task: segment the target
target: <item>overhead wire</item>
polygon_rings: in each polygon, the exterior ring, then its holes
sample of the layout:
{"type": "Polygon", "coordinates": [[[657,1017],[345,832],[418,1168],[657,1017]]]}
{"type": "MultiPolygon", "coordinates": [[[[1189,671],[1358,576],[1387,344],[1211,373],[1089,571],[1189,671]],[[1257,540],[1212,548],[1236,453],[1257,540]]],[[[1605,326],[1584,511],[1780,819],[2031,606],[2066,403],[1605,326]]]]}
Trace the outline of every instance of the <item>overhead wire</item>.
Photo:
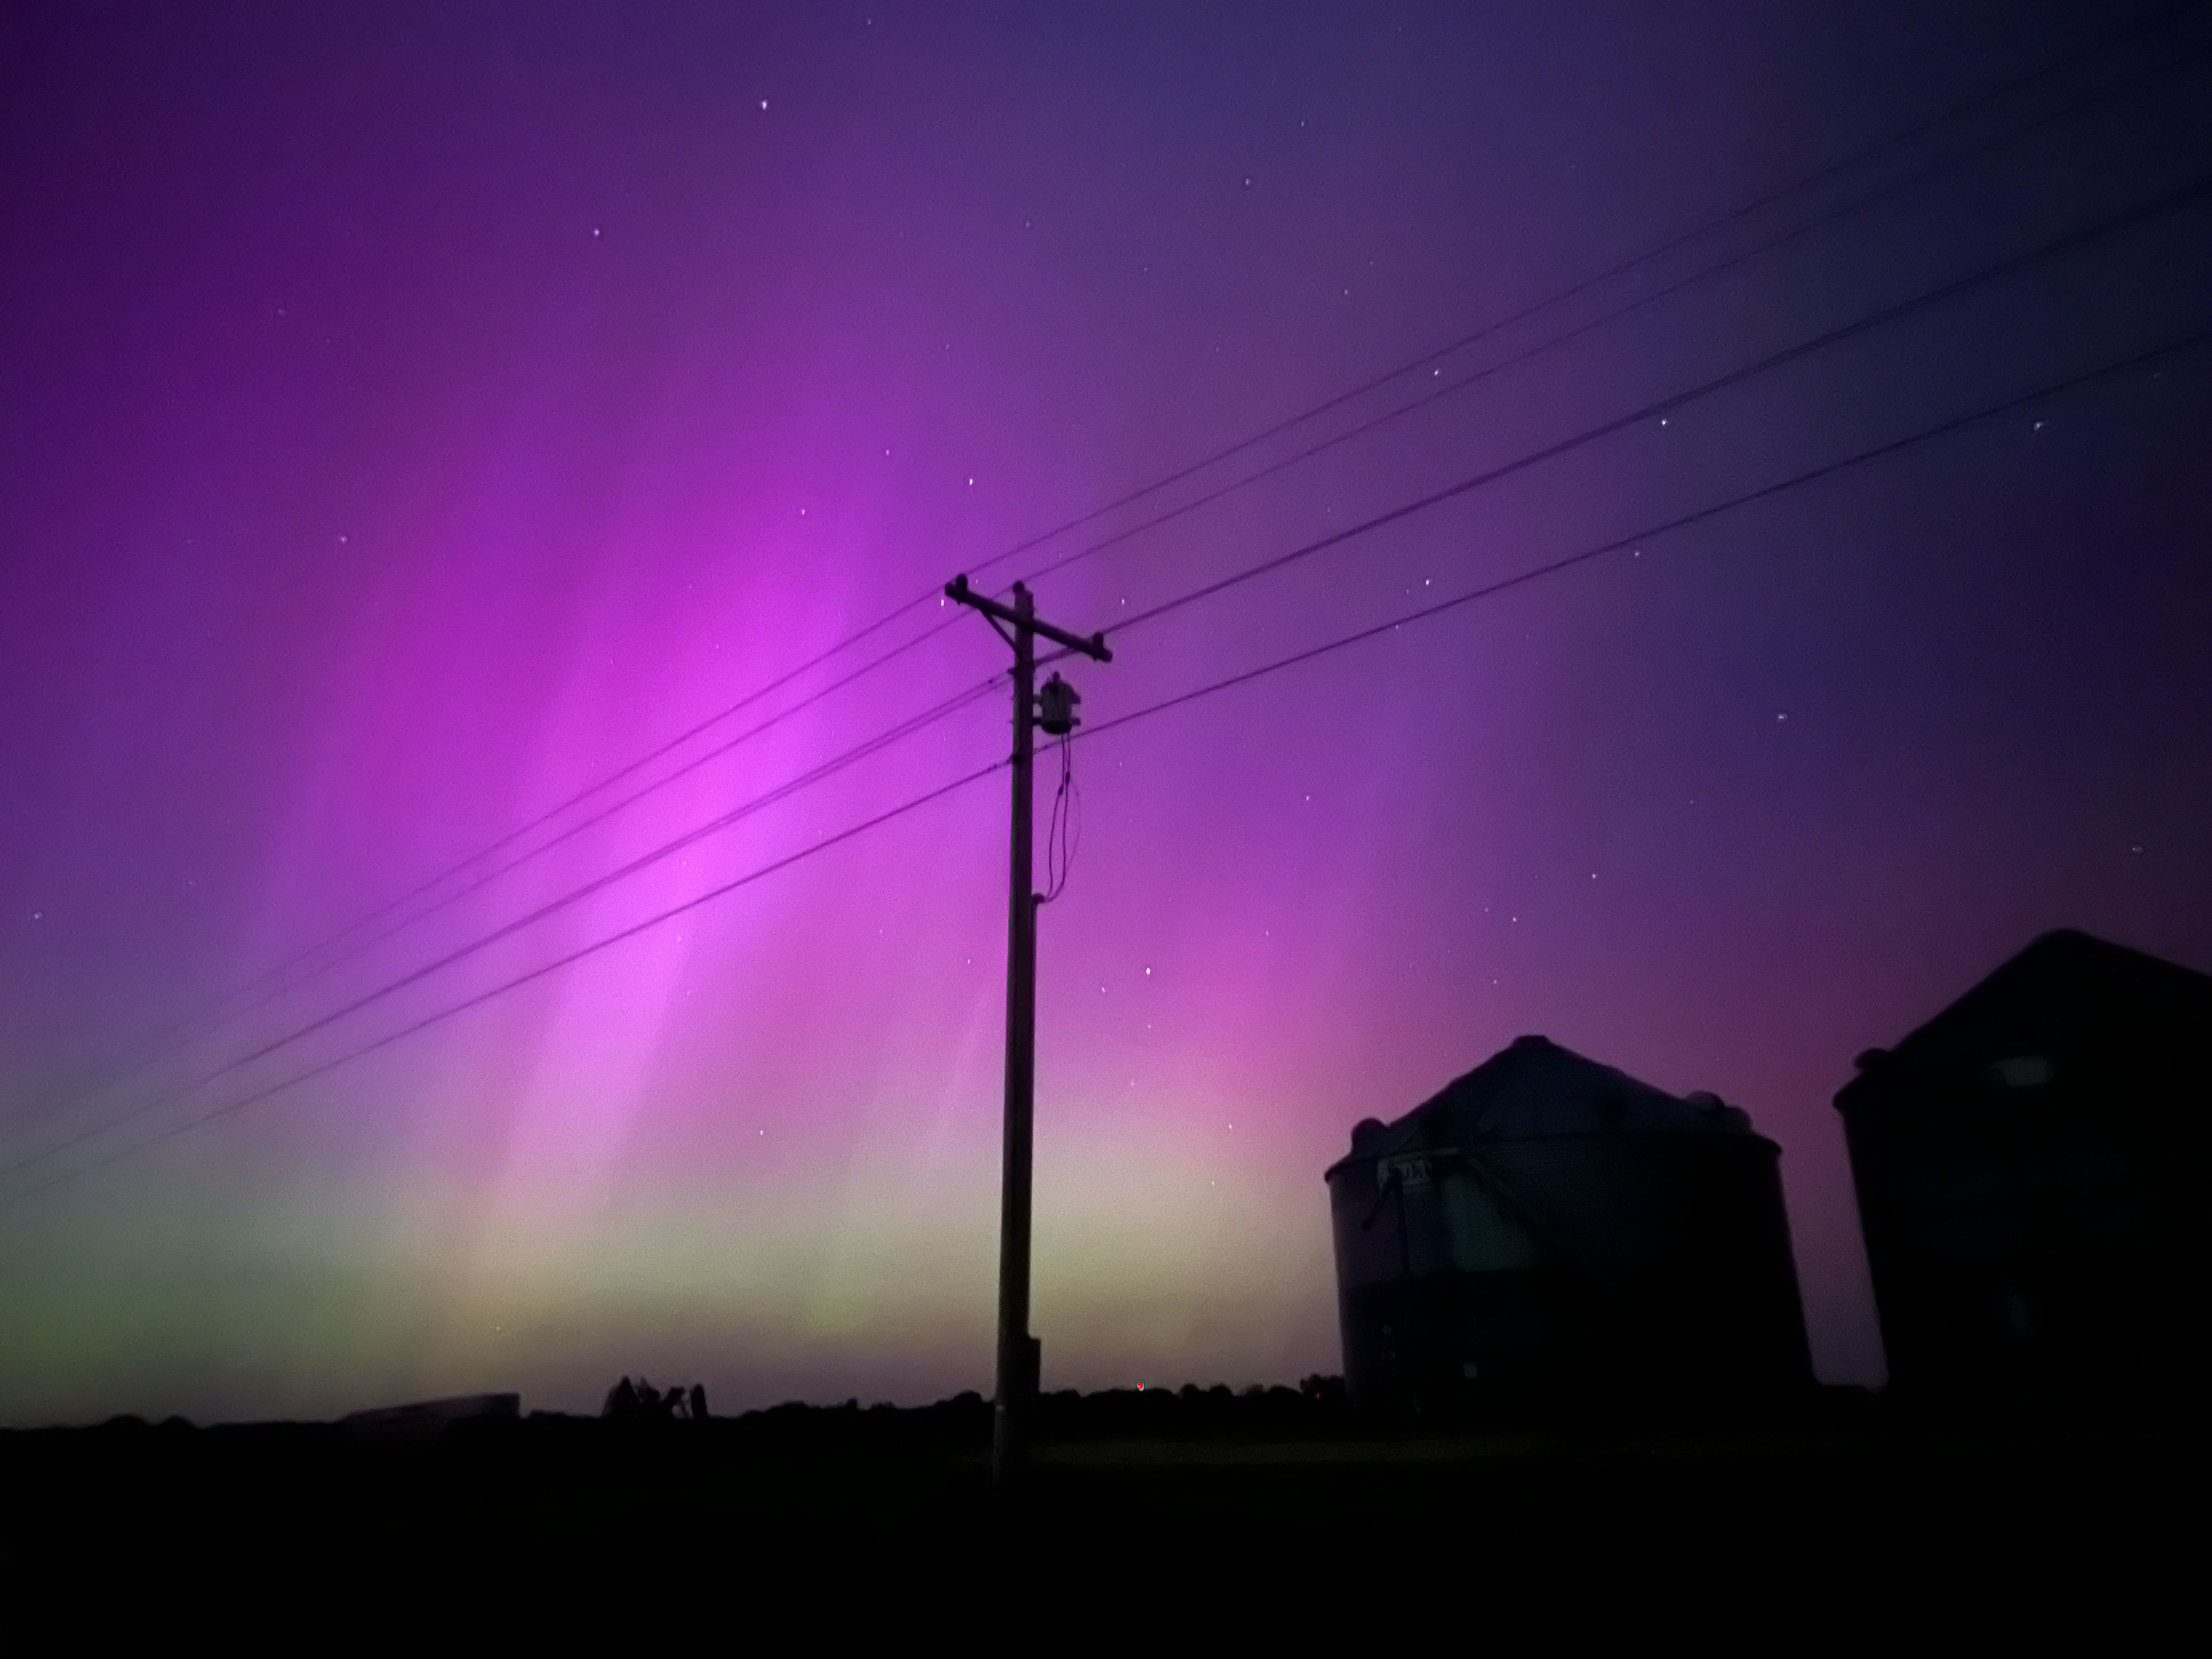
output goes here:
{"type": "Polygon", "coordinates": [[[1039,902],[1048,903],[1060,896],[1066,884],[1080,829],[1076,819],[1078,800],[1069,738],[1072,733],[1062,733],[1057,744],[1059,778],[1048,817],[1046,841],[1047,879],[1044,891],[1038,895],[1039,902]]]}
{"type": "MultiPolygon", "coordinates": [[[[1024,538],[969,568],[976,574],[1167,489],[1462,350],[1859,167],[1869,164],[2041,82],[2136,42],[2154,38],[2203,8],[2203,0],[2186,0],[2136,17],[2088,44],[1975,93],[1936,113],[1832,161],[1547,295],[1269,425],[1146,483],[1024,538]]],[[[166,1042],[213,1016],[228,1004],[377,922],[548,823],[786,687],[927,604],[939,592],[933,586],[641,755],[551,805],[525,822],[238,986],[199,1012],[155,1033],[153,1042],[166,1042]]],[[[939,635],[948,624],[941,623],[887,655],[887,659],[939,635]]]]}
{"type": "MultiPolygon", "coordinates": [[[[2212,197],[2211,173],[1971,272],[1788,346],[1700,383],[1482,471],[1357,523],[1203,583],[1106,625],[1103,631],[1116,638],[1194,605],[1639,424],[1661,418],[1699,399],[1982,286],[2212,197]]],[[[1068,654],[1064,649],[1040,656],[1040,664],[1055,661],[1068,654]]]]}
{"type": "Polygon", "coordinates": [[[2086,46],[1975,94],[1936,114],[1819,167],[1787,185],[1773,188],[1503,317],[1492,320],[1124,495],[1042,532],[970,568],[973,575],[1169,487],[1519,324],[1759,214],[1788,199],[1903,147],[2034,84],[2136,40],[2160,33],[2203,7],[2203,0],[2185,0],[2145,14],[2086,46]]]}
{"type": "MultiPolygon", "coordinates": [[[[1940,116],[1809,174],[1796,185],[1768,194],[1564,291],[1241,441],[1170,476],[1096,509],[1055,526],[972,568],[980,571],[1115,509],[1116,507],[1129,504],[1131,501],[1156,492],[1316,416],[1346,402],[1366,392],[1421,368],[1536,313],[1597,285],[1729,222],[1734,222],[1809,185],[1899,146],[1932,129],[1948,123],[1970,110],[2083,59],[2100,54],[2102,52],[2109,50],[2113,44],[2135,33],[2148,33],[2148,26],[2141,30],[2124,30],[2101,44],[1973,98],[1940,116]]],[[[1938,300],[1965,287],[2003,273],[2006,270],[2040,257],[2047,257],[2065,247],[2117,228],[2134,217],[2156,212],[2176,204],[2179,199],[2191,199],[2203,192],[2203,184],[2175,193],[2174,196],[2147,205],[2134,214],[2117,216],[2116,220],[2090,227],[1853,325],[1790,349],[1784,355],[1745,368],[1559,445],[1511,463],[1505,467],[1478,477],[1458,484],[1447,490],[1401,507],[1215,582],[1206,585],[1135,616],[1120,620],[1113,627],[1116,633],[1144,623],[1288,563],[1327,548],[1492,481],[1509,472],[1548,458],[1579,443],[1594,441],[1596,438],[1627,427],[1690,399],[1708,394],[1748,374],[1762,371],[1791,357],[1821,348],[1862,329],[1878,325],[1920,306],[1938,300]]],[[[846,638],[769,684],[684,731],[647,755],[608,775],[589,787],[538,816],[531,823],[518,827],[476,853],[468,859],[449,867],[377,910],[290,960],[292,963],[301,962],[362,927],[402,906],[410,900],[504,846],[507,846],[559,813],[672,751],[746,706],[749,706],[825,661],[852,644],[860,641],[926,601],[929,594],[924,594],[846,638]]],[[[522,864],[658,790],[781,720],[789,718],[793,714],[940,633],[950,623],[937,625],[821,690],[797,705],[772,718],[748,732],[670,774],[654,784],[635,793],[623,801],[503,866],[452,896],[454,900],[465,896],[522,864]]],[[[1934,163],[1902,179],[1881,187],[1870,194],[1785,233],[1780,236],[1661,289],[1655,295],[1640,297],[1607,316],[1584,325],[1559,337],[1561,341],[1587,331],[1596,325],[1636,307],[1644,305],[1678,290],[1690,283],[1715,273],[1820,225],[1830,222],[1840,213],[1855,210],[1869,202],[1927,176],[1929,173],[1986,151],[1996,144],[2012,141],[2019,136],[2018,132],[2001,136],[1972,147],[1968,150],[1934,163]]],[[[373,992],[367,998],[356,1000],[335,1012],[320,1018],[299,1032],[210,1073],[189,1088],[204,1086],[207,1082],[275,1049],[306,1034],[319,1030],[398,989],[401,985],[394,985],[373,992]]],[[[413,983],[426,975],[485,947],[498,937],[502,937],[534,920],[542,919],[538,912],[509,925],[499,933],[465,947],[406,977],[402,983],[413,983]]],[[[2081,108],[2110,97],[2125,88],[2104,89],[2073,103],[2062,110],[2046,112],[2020,130],[2021,132],[2078,112],[2081,108]]],[[[1256,481],[1261,477],[1269,476],[1303,458],[1380,423],[1377,421],[1354,429],[1353,433],[1340,435],[1298,457],[1291,458],[1291,461],[1279,464],[1228,487],[1230,489],[1256,481]]],[[[364,950],[433,912],[444,908],[448,900],[441,900],[417,916],[380,934],[371,940],[366,941],[359,948],[364,950]]],[[[1040,574],[1048,574],[1052,570],[1073,562],[1074,559],[1086,556],[1115,541],[1127,538],[1117,536],[1095,546],[1079,550],[1044,568],[1040,574]]],[[[626,866],[592,887],[579,891],[559,902],[573,902],[586,892],[633,872],[638,866],[626,866]]],[[[802,780],[770,793],[769,796],[750,804],[743,811],[757,810],[759,806],[767,805],[771,799],[781,799],[790,788],[799,787],[802,780]]],[[[1446,393],[1498,371],[1506,365],[1498,363],[1469,376],[1467,380],[1443,390],[1446,393]]],[[[1389,412],[1379,419],[1392,419],[1428,403],[1442,393],[1432,393],[1401,410],[1389,412]]],[[[2163,16],[2162,21],[2175,18],[2197,9],[2193,4],[2173,8],[2163,16]]],[[[30,1164],[82,1143],[82,1139],[34,1156],[30,1164]]],[[[274,994],[283,994],[323,970],[319,969],[274,994]]],[[[983,687],[961,696],[963,702],[980,695],[983,687]]],[[[1547,349],[1558,341],[1544,343],[1529,349],[1532,351],[1547,349]]],[[[1071,799],[1066,810],[1073,812],[1072,779],[1066,781],[1071,799]]],[[[1204,501],[1186,504],[1176,510],[1177,514],[1204,501]]],[[[358,954],[358,951],[349,952],[337,961],[350,960],[353,955],[358,954]]],[[[90,1134],[106,1133],[112,1125],[91,1131],[90,1134]]],[[[251,988],[252,985],[264,982],[268,975],[240,989],[251,988]]],[[[1068,751],[1062,748],[1063,764],[1067,763],[1068,751]]],[[[1225,489],[1204,500],[1217,499],[1225,489]]],[[[1060,873],[1060,882],[1064,884],[1064,866],[1060,873]]],[[[254,1005],[258,1008],[274,996],[254,1005]]],[[[1068,842],[1062,842],[1063,849],[1068,849],[1068,842]]],[[[281,972],[285,963],[271,972],[281,972]]],[[[711,828],[697,833],[712,833],[711,828]]],[[[1056,817],[1061,809],[1055,804],[1056,817]]],[[[845,762],[825,763],[830,765],[842,764],[845,762]]],[[[127,1115],[125,1121],[137,1114],[127,1115]]],[[[1092,727],[1093,732],[1103,728],[1092,727]]],[[[1109,722],[1109,725],[1118,725],[1120,721],[1109,722]]],[[[160,1104],[174,1097],[167,1097],[160,1104]]],[[[808,778],[817,775],[816,774],[806,775],[808,778]]],[[[326,966],[336,966],[335,961],[326,966]]],[[[13,1171],[0,1171],[0,1173],[12,1173],[13,1171]]],[[[1164,515],[1164,517],[1176,516],[1176,514],[1164,515]]],[[[15,1168],[27,1167],[27,1164],[15,1168]]]]}
{"type": "MultiPolygon", "coordinates": [[[[1088,740],[1477,603],[1547,577],[1905,451],[1928,442],[2212,343],[2212,330],[2205,328],[2045,383],[1894,438],[1604,542],[1164,698],[1079,730],[1069,740],[1088,740]]],[[[1010,764],[1003,757],[691,897],[409,1023],[367,1042],[0,1200],[10,1207],[106,1169],[331,1072],[581,961],[978,782],[1010,764]]]]}
{"type": "MultiPolygon", "coordinates": [[[[1871,189],[1797,225],[1472,372],[1162,513],[1038,566],[1018,580],[1034,583],[1486,381],[1621,319],[1819,230],[1924,181],[2136,88],[2142,83],[2190,63],[2197,55],[2163,58],[2136,74],[1871,189]]],[[[804,711],[936,636],[955,620],[948,618],[657,780],[363,939],[229,1013],[197,1041],[279,1000],[459,902],[804,711]]]]}
{"type": "MultiPolygon", "coordinates": [[[[1701,383],[1362,521],[1194,587],[1112,624],[1117,635],[1560,455],[2006,275],[2017,272],[2212,195],[2212,175],[2207,175],[1990,264],[1793,344],[1701,383]]],[[[197,1080],[114,1121],[125,1123],[284,1047],[486,947],[489,944],[627,876],[750,812],[975,699],[994,682],[986,682],[757,800],[521,918],[210,1072],[197,1080]]],[[[111,1130],[111,1122],[34,1156],[33,1163],[111,1130]]]]}
{"type": "Polygon", "coordinates": [[[638,854],[613,870],[586,881],[319,1016],[198,1074],[187,1081],[1,1168],[0,1180],[18,1174],[185,1098],[226,1076],[261,1060],[453,966],[744,820],[757,812],[824,781],[868,757],[912,737],[975,702],[1007,678],[1003,672],[884,730],[793,777],[638,854]]]}
{"type": "Polygon", "coordinates": [[[382,919],[565,811],[635,771],[828,659],[817,658],[615,774],[409,890],[232,991],[202,1012],[157,1032],[131,1066],[104,1086],[113,1089],[155,1061],[205,1038],[331,971],[583,832],[787,721],[908,653],[931,636],[926,634],[897,645],[609,807],[568,828],[494,870],[279,985],[264,996],[224,1013],[210,1025],[204,1024],[216,1010],[382,919]]]}
{"type": "Polygon", "coordinates": [[[12,1206],[84,1177],[336,1070],[641,934],[970,786],[1011,764],[1004,757],[696,896],[418,1018],[363,1044],[154,1134],[92,1163],[57,1176],[0,1200],[0,1206],[12,1206]]]}
{"type": "Polygon", "coordinates": [[[1638,548],[1669,534],[1933,441],[2212,343],[2212,328],[2198,331],[2028,390],[1738,495],[1458,593],[1085,727],[1074,736],[1085,740],[1425,621],[1619,552],[1638,548]]]}
{"type": "MultiPolygon", "coordinates": [[[[199,1039],[289,995],[465,899],[777,727],[912,649],[921,641],[910,640],[864,665],[645,785],[438,897],[436,901],[355,942],[343,951],[320,963],[252,1002],[237,1008],[199,1039]]],[[[994,681],[958,695],[971,699],[994,681]]]]}
{"type": "Polygon", "coordinates": [[[2160,59],[2142,72],[1928,164],[1918,170],[1887,181],[1812,218],[1456,378],[1218,487],[1024,572],[1018,580],[1033,584],[1493,379],[1661,301],[1826,228],[1939,175],[2015,143],[2028,135],[2130,93],[2152,80],[2202,62],[2206,54],[2202,51],[2160,59]]]}

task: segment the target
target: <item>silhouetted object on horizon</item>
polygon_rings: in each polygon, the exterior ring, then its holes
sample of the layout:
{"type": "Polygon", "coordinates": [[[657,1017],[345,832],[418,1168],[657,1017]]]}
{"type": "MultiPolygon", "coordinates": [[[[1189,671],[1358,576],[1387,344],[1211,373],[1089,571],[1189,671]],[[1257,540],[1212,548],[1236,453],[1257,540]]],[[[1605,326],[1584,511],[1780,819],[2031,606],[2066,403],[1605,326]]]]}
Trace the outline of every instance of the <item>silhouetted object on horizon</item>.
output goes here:
{"type": "Polygon", "coordinates": [[[2026,1410],[2202,1404],[2212,1392],[2212,977],[2071,930],[2045,933],[1890,1050],[1861,1054],[1858,1076],[1838,1092],[1893,1388],[1901,1398],[2026,1410]]]}
{"type": "Polygon", "coordinates": [[[395,1437],[432,1437],[457,1423],[492,1419],[514,1420],[520,1417],[520,1395],[515,1393],[493,1393],[439,1399],[352,1413],[340,1419],[340,1427],[352,1433],[395,1437]]]}
{"type": "Polygon", "coordinates": [[[1353,1129],[1352,1153],[1329,1170],[1346,1377],[1353,1405],[1364,1412],[1438,1422],[1485,1411],[1578,1403],[1740,1401],[1808,1388],[1808,1353],[1773,1143],[1753,1133],[1747,1115],[1707,1094],[1679,1099],[1534,1036],[1525,1036],[1391,1125],[1367,1119],[1353,1129]]]}
{"type": "Polygon", "coordinates": [[[680,1385],[672,1385],[665,1390],[658,1389],[641,1376],[634,1381],[625,1375],[610,1389],[602,1409],[602,1417],[622,1421],[672,1421],[681,1417],[703,1420],[707,1414],[704,1385],[695,1383],[687,1390],[680,1385]]]}

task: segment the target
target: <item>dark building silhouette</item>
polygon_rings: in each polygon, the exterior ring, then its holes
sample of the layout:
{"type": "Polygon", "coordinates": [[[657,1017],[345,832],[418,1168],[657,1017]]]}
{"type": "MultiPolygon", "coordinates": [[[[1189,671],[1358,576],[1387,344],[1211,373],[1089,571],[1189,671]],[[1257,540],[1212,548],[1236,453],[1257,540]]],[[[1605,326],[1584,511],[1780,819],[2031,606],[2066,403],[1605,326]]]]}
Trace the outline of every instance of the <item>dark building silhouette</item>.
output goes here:
{"type": "Polygon", "coordinates": [[[1893,1048],[1860,1055],[1858,1077],[1838,1092],[1893,1389],[1901,1396],[2024,1409],[2203,1403],[2212,1355],[2212,1254],[2206,1249],[2212,1210],[2212,977],[2070,930],[2045,934],[1893,1048]]]}
{"type": "Polygon", "coordinates": [[[432,1437],[456,1424],[491,1420],[515,1421],[520,1415],[520,1395],[509,1392],[455,1396],[355,1412],[339,1419],[340,1426],[350,1433],[380,1437],[432,1437]]]}
{"type": "Polygon", "coordinates": [[[1707,1094],[1678,1098],[1536,1036],[1524,1036],[1394,1123],[1367,1120],[1353,1129],[1352,1153],[1328,1170],[1347,1386],[1362,1410],[1437,1421],[1486,1409],[1606,1401],[1710,1402],[1782,1393],[1809,1384],[1809,1357],[1778,1176],[1778,1148],[1752,1131],[1747,1115],[1707,1094]]]}

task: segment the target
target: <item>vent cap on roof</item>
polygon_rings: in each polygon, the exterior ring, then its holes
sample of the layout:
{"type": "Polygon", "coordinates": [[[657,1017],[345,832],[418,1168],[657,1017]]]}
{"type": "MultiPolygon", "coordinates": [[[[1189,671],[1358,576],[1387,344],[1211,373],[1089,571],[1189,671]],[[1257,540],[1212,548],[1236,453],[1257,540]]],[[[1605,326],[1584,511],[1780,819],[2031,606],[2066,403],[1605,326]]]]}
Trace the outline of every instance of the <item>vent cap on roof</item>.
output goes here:
{"type": "Polygon", "coordinates": [[[1749,1115],[1741,1109],[1728,1104],[1718,1095],[1708,1091],[1697,1091],[1684,1097],[1686,1103],[1709,1119],[1733,1128],[1749,1129],[1751,1126],[1749,1115]]]}

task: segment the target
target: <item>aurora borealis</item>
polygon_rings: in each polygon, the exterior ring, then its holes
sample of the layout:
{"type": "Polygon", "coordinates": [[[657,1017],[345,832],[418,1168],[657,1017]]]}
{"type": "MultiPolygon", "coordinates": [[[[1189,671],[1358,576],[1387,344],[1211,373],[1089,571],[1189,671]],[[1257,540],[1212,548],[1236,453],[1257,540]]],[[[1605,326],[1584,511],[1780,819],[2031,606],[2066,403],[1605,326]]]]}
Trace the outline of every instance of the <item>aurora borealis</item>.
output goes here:
{"type": "MultiPolygon", "coordinates": [[[[786,8],[673,5],[34,6],[0,21],[0,1199],[104,1156],[616,930],[995,758],[1007,714],[996,696],[196,1092],[191,1080],[994,673],[1005,651],[973,617],[500,880],[181,1049],[156,1035],[945,579],[1635,252],[2104,37],[2115,20],[2072,6],[786,8]],[[33,1167],[23,1160],[129,1112],[125,1124],[33,1167]]],[[[1283,1379],[1338,1367],[1322,1172],[1359,1117],[1395,1115],[1526,1030],[1674,1090],[1717,1090],[1778,1141],[1817,1364],[1834,1381],[1882,1371],[1832,1097],[1859,1049],[1893,1040],[2043,928],[2067,925],[2209,966],[2212,356],[2200,349],[1075,746],[1083,827],[1069,886],[1042,919],[1036,1305],[1047,1387],[1283,1379]]],[[[622,1371],[707,1382],[719,1407],[988,1388],[1004,957],[1005,777],[1001,774],[449,1022],[0,1212],[0,1421],[309,1414],[480,1388],[584,1408],[622,1371]]],[[[2131,88],[1038,583],[1043,613],[1085,631],[2189,181],[2212,152],[2202,64],[2152,38],[2126,43],[1902,154],[1893,173],[2132,76],[2131,88]]],[[[1164,619],[1070,672],[1092,722],[2205,325],[2202,204],[1903,319],[1164,619]]],[[[1419,392],[1413,378],[992,570],[1003,580],[1419,392]]],[[[1818,194],[1423,374],[1441,381],[1833,203],[1818,194]]],[[[939,621],[933,603],[720,728],[719,740],[939,621]]]]}

